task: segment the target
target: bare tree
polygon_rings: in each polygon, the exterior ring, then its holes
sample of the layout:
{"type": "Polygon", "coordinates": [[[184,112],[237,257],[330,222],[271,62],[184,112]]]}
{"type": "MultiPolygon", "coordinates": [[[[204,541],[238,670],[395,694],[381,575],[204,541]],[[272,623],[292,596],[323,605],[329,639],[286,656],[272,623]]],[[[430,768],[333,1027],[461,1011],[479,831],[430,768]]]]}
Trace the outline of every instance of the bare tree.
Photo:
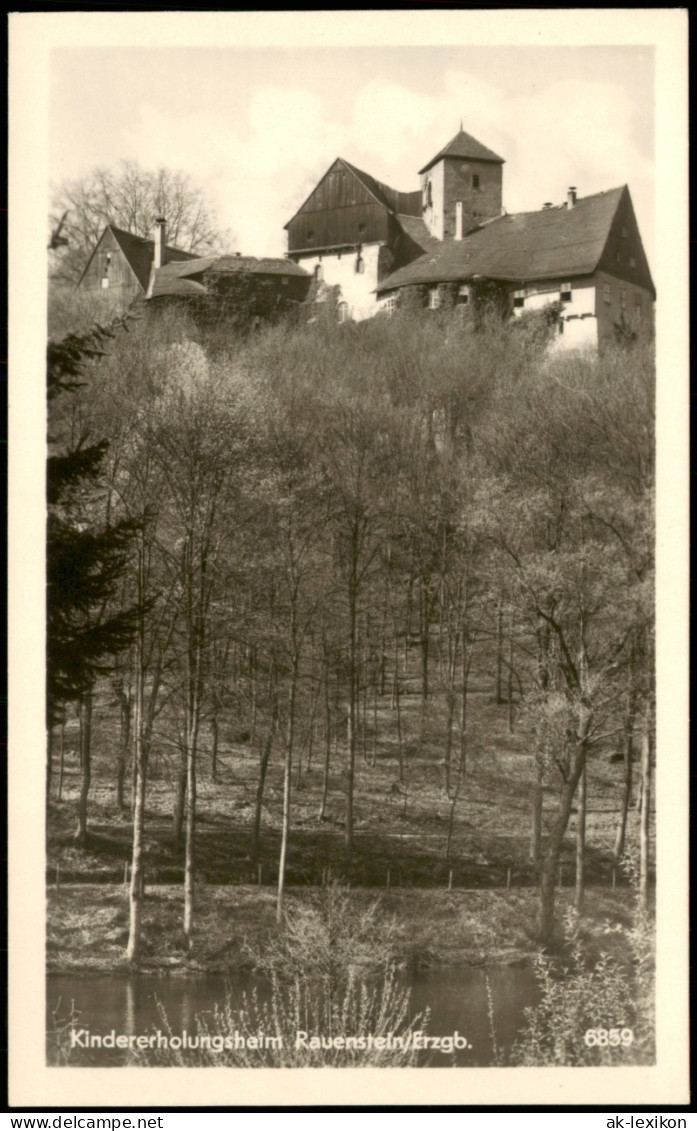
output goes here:
{"type": "Polygon", "coordinates": [[[53,189],[50,222],[51,232],[60,232],[60,247],[53,265],[53,277],[66,282],[77,282],[93,249],[106,224],[110,223],[139,236],[150,238],[155,218],[166,216],[169,242],[183,250],[203,255],[232,249],[234,241],[233,233],[221,229],[201,188],[184,172],[163,168],[148,170],[134,160],[124,161],[114,168],[96,167],[79,178],[64,182],[53,189]]]}

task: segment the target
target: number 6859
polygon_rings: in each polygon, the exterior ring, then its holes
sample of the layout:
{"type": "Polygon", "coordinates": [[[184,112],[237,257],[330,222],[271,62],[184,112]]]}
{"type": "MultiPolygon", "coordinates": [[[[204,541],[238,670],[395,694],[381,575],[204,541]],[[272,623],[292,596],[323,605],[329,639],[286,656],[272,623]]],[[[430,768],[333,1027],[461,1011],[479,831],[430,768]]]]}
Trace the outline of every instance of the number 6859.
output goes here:
{"type": "Polygon", "coordinates": [[[591,1047],[617,1047],[622,1046],[626,1047],[632,1044],[634,1037],[632,1028],[613,1028],[609,1029],[601,1028],[593,1028],[586,1031],[584,1037],[584,1042],[586,1046],[591,1047]]]}

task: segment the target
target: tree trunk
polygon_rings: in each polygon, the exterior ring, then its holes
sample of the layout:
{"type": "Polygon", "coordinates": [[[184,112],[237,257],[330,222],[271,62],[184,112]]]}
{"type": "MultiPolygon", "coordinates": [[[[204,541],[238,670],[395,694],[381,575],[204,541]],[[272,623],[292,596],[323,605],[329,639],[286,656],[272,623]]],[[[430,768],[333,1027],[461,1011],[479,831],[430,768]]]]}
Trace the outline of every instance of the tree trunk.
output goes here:
{"type": "Polygon", "coordinates": [[[514,729],[513,687],[513,621],[510,626],[511,635],[509,643],[509,654],[507,684],[508,716],[508,733],[513,735],[514,729]]]}
{"type": "Polygon", "coordinates": [[[503,602],[499,596],[497,607],[497,632],[496,639],[497,643],[496,662],[496,700],[497,704],[503,704],[503,602]]]}
{"type": "Polygon", "coordinates": [[[135,785],[133,800],[133,831],[131,873],[129,896],[129,936],[126,955],[129,962],[135,962],[139,957],[141,940],[142,905],[144,890],[144,864],[143,860],[147,757],[147,750],[143,742],[144,672],[143,667],[143,627],[141,618],[136,644],[135,657],[135,695],[133,727],[134,731],[134,763],[135,785]]]}
{"type": "Polygon", "coordinates": [[[193,717],[187,728],[186,793],[185,862],[184,867],[184,932],[189,948],[192,944],[195,890],[195,841],[197,746],[198,716],[198,703],[194,707],[193,717]]]}
{"type": "Polygon", "coordinates": [[[427,703],[429,696],[429,661],[430,657],[429,640],[429,618],[428,599],[426,588],[422,583],[420,590],[420,625],[422,681],[422,705],[427,703]]]}
{"type": "Polygon", "coordinates": [[[329,677],[328,671],[326,671],[325,678],[325,753],[323,779],[322,795],[318,815],[318,821],[322,822],[325,818],[326,806],[328,793],[331,751],[331,709],[330,700],[329,677]]]}
{"type": "Polygon", "coordinates": [[[357,616],[358,582],[356,574],[357,562],[357,553],[355,549],[356,532],[354,530],[354,551],[352,561],[352,573],[349,585],[349,687],[347,759],[347,789],[345,843],[347,853],[352,853],[354,845],[354,791],[357,713],[357,681],[356,677],[357,655],[357,616]]]}
{"type": "Polygon", "coordinates": [[[400,699],[399,668],[399,650],[398,637],[395,625],[395,652],[394,656],[395,664],[393,687],[393,702],[396,712],[398,747],[399,779],[401,785],[404,781],[404,763],[402,733],[400,699]]]}
{"type": "Polygon", "coordinates": [[[456,699],[455,690],[452,686],[447,689],[447,703],[446,744],[444,763],[444,789],[446,797],[450,798],[451,788],[451,769],[453,738],[453,723],[455,711],[455,703],[456,699]]]}
{"type": "Polygon", "coordinates": [[[577,747],[573,765],[569,778],[564,781],[560,793],[559,806],[543,858],[540,879],[539,935],[542,941],[548,943],[553,938],[556,882],[562,845],[568,824],[571,808],[576,789],[585,764],[587,751],[585,742],[581,742],[577,747]]]}
{"type": "Polygon", "coordinates": [[[180,755],[181,763],[176,782],[175,797],[173,813],[173,838],[176,846],[180,846],[183,840],[187,785],[187,759],[185,751],[180,755]]]}
{"type": "Polygon", "coordinates": [[[614,850],[614,863],[618,866],[624,854],[626,836],[626,832],[633,782],[633,748],[634,712],[630,711],[627,719],[623,744],[624,778],[619,818],[614,850]]]}
{"type": "Polygon", "coordinates": [[[543,802],[543,775],[542,766],[536,756],[535,763],[535,774],[533,788],[530,851],[530,859],[536,870],[539,868],[541,857],[543,802]]]}
{"type": "Polygon", "coordinates": [[[120,739],[117,760],[116,789],[116,807],[120,813],[125,807],[125,799],[124,792],[127,758],[131,740],[131,712],[130,685],[125,692],[122,687],[119,695],[120,709],[120,739]]]}
{"type": "Polygon", "coordinates": [[[214,713],[211,722],[212,742],[211,765],[211,779],[213,783],[217,783],[218,779],[217,770],[217,758],[218,752],[219,732],[217,714],[214,713]]]}
{"type": "Polygon", "coordinates": [[[277,924],[281,924],[283,916],[283,907],[285,884],[285,877],[290,824],[292,771],[292,764],[295,722],[295,709],[298,673],[298,659],[297,654],[294,658],[289,695],[289,713],[284,774],[282,830],[278,877],[278,885],[276,915],[277,924]]]}
{"type": "Polygon", "coordinates": [[[587,767],[585,764],[580,779],[577,810],[576,846],[575,908],[577,913],[582,914],[585,890],[585,853],[586,831],[587,793],[587,767]]]}
{"type": "Polygon", "coordinates": [[[52,759],[53,737],[53,727],[50,722],[47,728],[46,761],[46,802],[47,808],[50,803],[50,799],[52,779],[52,759]]]}
{"type": "Polygon", "coordinates": [[[87,817],[88,797],[91,781],[91,755],[92,693],[90,689],[85,695],[81,705],[81,729],[80,740],[82,771],[82,777],[77,814],[77,827],[74,839],[76,844],[80,847],[84,847],[87,841],[87,817]]]}
{"type": "Polygon", "coordinates": [[[274,700],[271,723],[268,734],[260,755],[259,774],[256,793],[252,845],[252,853],[254,857],[258,857],[259,849],[261,818],[265,783],[277,722],[277,706],[274,700]]]}
{"type": "Polygon", "coordinates": [[[58,801],[62,800],[62,794],[64,771],[65,741],[65,723],[62,719],[60,731],[59,772],[57,794],[58,801]]]}
{"type": "Polygon", "coordinates": [[[642,785],[640,819],[639,895],[640,908],[644,911],[648,911],[648,899],[650,856],[650,811],[651,789],[651,752],[652,742],[651,719],[647,719],[645,731],[642,738],[641,779],[642,785]]]}

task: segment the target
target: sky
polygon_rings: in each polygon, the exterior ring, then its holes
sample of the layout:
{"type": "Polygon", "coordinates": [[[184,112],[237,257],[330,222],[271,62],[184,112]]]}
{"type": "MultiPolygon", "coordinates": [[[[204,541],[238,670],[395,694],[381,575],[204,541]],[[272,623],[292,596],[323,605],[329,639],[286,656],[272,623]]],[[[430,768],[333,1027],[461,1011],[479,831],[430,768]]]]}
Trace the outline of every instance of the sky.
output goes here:
{"type": "Polygon", "coordinates": [[[419,188],[418,171],[461,127],[505,159],[503,202],[509,212],[539,209],[546,200],[561,204],[571,184],[582,196],[628,183],[650,263],[654,244],[654,48],[640,45],[587,46],[467,45],[461,34],[451,46],[226,46],[65,46],[51,49],[49,72],[49,182],[80,177],[97,165],[117,166],[121,159],[134,159],[149,168],[164,166],[186,172],[204,192],[224,229],[232,229],[234,250],[253,255],[283,255],[286,246],[284,227],[337,155],[403,192],[419,188]]]}

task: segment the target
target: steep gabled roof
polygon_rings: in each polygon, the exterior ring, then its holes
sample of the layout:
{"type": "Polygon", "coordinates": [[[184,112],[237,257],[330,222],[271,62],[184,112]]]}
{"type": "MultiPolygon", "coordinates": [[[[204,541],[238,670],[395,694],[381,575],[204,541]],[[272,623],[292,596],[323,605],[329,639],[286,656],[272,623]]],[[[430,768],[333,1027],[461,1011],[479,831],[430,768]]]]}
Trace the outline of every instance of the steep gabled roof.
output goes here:
{"type": "Polygon", "coordinates": [[[419,189],[414,192],[404,193],[394,189],[379,181],[342,158],[339,158],[346,167],[358,179],[377,201],[391,212],[396,213],[402,211],[408,214],[417,214],[411,210],[418,208],[418,213],[421,213],[421,193],[419,189]]]}
{"type": "Polygon", "coordinates": [[[423,248],[423,254],[385,278],[376,289],[381,292],[408,285],[455,281],[477,275],[513,282],[586,275],[594,272],[599,266],[620,204],[628,190],[625,186],[576,200],[573,209],[563,206],[496,218],[468,234],[463,240],[439,241],[431,237],[422,221],[400,217],[400,223],[410,239],[423,248]]]}
{"type": "Polygon", "coordinates": [[[379,181],[341,157],[337,157],[283,228],[288,229],[293,221],[303,210],[309,201],[338,163],[341,164],[363,187],[374,199],[377,203],[392,213],[403,212],[409,214],[415,214],[420,213],[421,191],[403,193],[379,181]]]}
{"type": "MultiPolygon", "coordinates": [[[[141,286],[143,291],[147,290],[154,257],[154,241],[139,236],[119,228],[110,222],[106,226],[92,252],[78,281],[78,285],[82,280],[107,231],[110,231],[141,286]]],[[[165,257],[170,261],[190,260],[196,257],[192,254],[170,245],[165,245],[165,257]]]]}
{"type": "Polygon", "coordinates": [[[492,163],[503,164],[504,160],[470,135],[461,129],[442,150],[441,149],[418,173],[423,174],[444,157],[475,160],[492,163]]]}

